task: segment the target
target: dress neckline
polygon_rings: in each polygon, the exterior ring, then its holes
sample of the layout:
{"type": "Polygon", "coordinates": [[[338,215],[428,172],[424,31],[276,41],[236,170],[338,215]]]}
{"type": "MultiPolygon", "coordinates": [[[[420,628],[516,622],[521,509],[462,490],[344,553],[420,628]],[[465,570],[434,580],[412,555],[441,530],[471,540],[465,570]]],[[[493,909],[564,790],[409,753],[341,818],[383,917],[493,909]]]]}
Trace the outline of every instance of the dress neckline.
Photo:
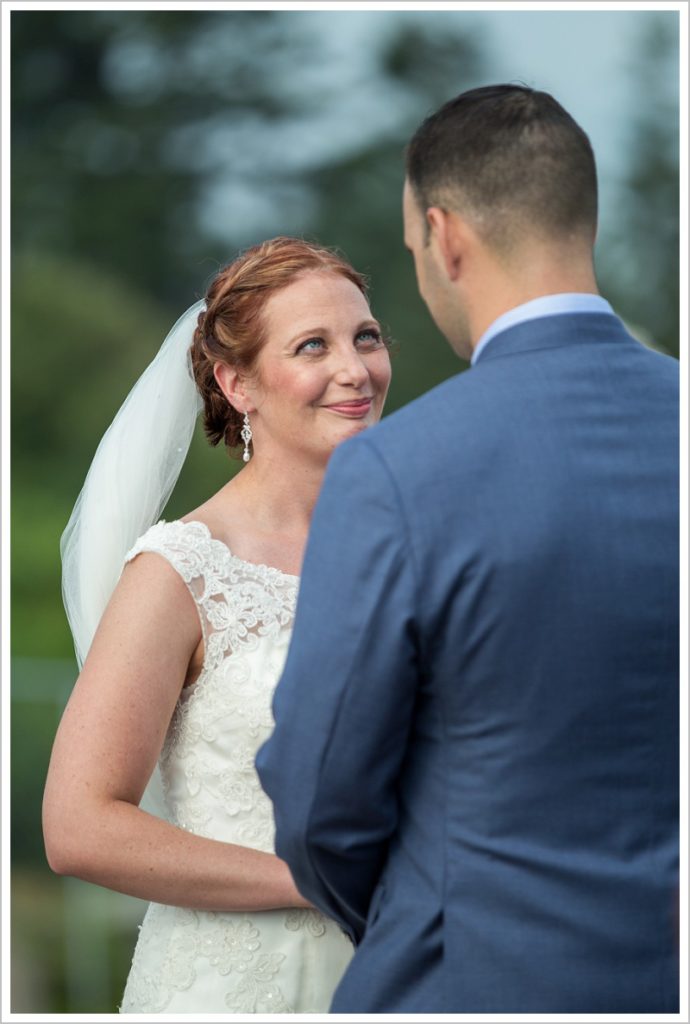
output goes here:
{"type": "Polygon", "coordinates": [[[212,535],[210,529],[206,524],[199,520],[186,520],[178,519],[176,522],[183,527],[190,526],[195,526],[200,527],[206,538],[216,544],[221,546],[228,554],[232,560],[238,563],[249,567],[253,569],[266,570],[284,577],[289,580],[300,581],[300,576],[287,573],[277,567],[266,564],[249,561],[241,558],[234,553],[226,542],[212,535]]]}

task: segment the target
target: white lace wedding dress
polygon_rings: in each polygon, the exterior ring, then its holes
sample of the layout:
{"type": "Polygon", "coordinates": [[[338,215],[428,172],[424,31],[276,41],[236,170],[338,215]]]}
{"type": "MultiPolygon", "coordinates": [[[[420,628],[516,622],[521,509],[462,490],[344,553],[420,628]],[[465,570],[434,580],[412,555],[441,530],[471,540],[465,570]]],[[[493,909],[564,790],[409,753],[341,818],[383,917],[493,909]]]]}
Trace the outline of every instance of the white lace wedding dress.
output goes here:
{"type": "MultiPolygon", "coordinates": [[[[274,853],[274,827],[271,803],[262,790],[254,766],[255,754],[272,729],[271,699],[287,653],[299,579],[270,567],[248,563],[236,557],[199,522],[159,522],[140,538],[127,556],[127,561],[144,551],[162,554],[183,578],[195,600],[201,620],[205,650],[204,665],[196,684],[184,690],[175,710],[159,762],[168,820],[195,834],[274,853]]],[[[336,924],[314,910],[290,909],[246,913],[197,911],[150,903],[141,928],[120,1011],[124,1013],[325,1013],[354,948],[336,924]]]]}

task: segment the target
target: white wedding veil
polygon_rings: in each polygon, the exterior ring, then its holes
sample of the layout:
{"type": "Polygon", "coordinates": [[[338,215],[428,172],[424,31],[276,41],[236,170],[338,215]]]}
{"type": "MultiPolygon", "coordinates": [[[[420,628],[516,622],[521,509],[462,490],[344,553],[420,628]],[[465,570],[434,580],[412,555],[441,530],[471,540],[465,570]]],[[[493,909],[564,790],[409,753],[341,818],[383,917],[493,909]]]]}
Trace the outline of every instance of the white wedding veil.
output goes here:
{"type": "Polygon", "coordinates": [[[156,356],[130,392],[101,441],[60,542],[62,561],[62,594],[80,668],[84,662],[101,617],[123,570],[124,558],[139,536],[158,520],[182,469],[202,403],[192,376],[189,352],[200,311],[205,307],[203,299],[189,308],[175,323],[156,356]]]}

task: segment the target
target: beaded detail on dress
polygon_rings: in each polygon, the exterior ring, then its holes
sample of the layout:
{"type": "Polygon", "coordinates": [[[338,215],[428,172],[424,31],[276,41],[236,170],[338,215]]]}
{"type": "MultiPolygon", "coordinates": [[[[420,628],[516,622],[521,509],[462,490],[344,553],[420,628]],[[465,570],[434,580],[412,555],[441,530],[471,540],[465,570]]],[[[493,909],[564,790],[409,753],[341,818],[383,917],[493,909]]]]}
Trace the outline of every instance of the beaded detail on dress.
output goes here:
{"type": "MultiPolygon", "coordinates": [[[[127,562],[144,551],[162,554],[185,581],[199,613],[204,644],[204,662],[197,682],[183,691],[173,714],[159,760],[168,820],[191,833],[272,853],[274,849],[274,824],[271,804],[261,787],[254,765],[256,753],[273,728],[271,701],[286,657],[292,627],[299,580],[272,567],[246,562],[238,558],[200,522],[159,522],[139,539],[127,556],[127,562]]],[[[336,984],[352,954],[352,945],[336,925],[315,911],[291,909],[246,913],[212,913],[151,904],[142,925],[122,1004],[121,1012],[326,1012],[336,984]]]]}

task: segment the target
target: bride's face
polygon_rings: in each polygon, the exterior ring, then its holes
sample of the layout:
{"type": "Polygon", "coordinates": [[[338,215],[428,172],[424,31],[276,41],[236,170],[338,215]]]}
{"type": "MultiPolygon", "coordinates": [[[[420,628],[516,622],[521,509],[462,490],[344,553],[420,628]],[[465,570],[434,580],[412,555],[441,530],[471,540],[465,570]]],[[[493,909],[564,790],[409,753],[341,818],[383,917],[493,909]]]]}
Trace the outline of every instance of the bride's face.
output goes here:
{"type": "Polygon", "coordinates": [[[391,376],[390,360],[378,323],[372,316],[366,299],[354,283],[336,272],[307,272],[269,298],[261,313],[267,340],[258,357],[255,377],[246,384],[246,393],[256,411],[250,413],[255,453],[298,450],[320,459],[327,458],[338,444],[379,421],[391,376]]]}

